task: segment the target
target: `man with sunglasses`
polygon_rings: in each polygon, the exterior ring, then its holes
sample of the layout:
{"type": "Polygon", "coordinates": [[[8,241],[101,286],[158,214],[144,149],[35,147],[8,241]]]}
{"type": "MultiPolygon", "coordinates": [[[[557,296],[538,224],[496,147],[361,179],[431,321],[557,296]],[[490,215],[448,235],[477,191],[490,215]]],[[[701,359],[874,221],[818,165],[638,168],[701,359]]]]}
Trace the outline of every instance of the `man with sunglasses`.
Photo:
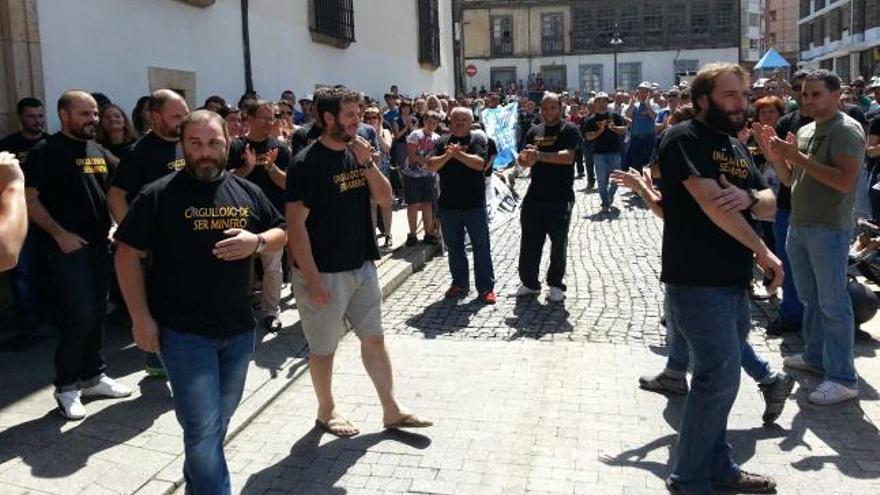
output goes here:
{"type": "MultiPolygon", "coordinates": [[[[272,102],[260,100],[255,102],[247,108],[248,131],[246,135],[234,140],[230,147],[228,167],[235,175],[243,177],[257,185],[279,211],[284,211],[284,194],[288,167],[292,159],[290,148],[282,141],[270,135],[276,118],[288,118],[281,112],[276,115],[276,107],[272,102]]],[[[259,317],[266,330],[276,332],[280,330],[279,309],[281,286],[283,281],[282,268],[283,250],[259,253],[263,271],[259,317]]]]}

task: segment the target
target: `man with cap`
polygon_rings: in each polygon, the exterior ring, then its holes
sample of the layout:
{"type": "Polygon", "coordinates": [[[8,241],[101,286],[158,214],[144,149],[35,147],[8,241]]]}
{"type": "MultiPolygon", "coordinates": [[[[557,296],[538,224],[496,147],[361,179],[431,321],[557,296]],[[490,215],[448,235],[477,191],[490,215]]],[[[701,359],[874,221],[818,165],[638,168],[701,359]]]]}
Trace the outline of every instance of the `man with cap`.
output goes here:
{"type": "Polygon", "coordinates": [[[294,123],[297,125],[304,125],[310,123],[313,117],[311,109],[312,101],[312,95],[309,94],[299,100],[300,111],[294,111],[294,123]]]}
{"type": "Polygon", "coordinates": [[[625,115],[630,121],[630,140],[626,154],[625,165],[640,172],[644,165],[648,164],[653,150],[656,133],[655,120],[658,109],[648,101],[653,88],[650,82],[645,81],[639,84],[633,100],[626,110],[625,115]]]}
{"type": "Polygon", "coordinates": [[[612,172],[620,168],[621,156],[621,141],[619,136],[626,134],[626,120],[619,114],[609,110],[609,94],[600,91],[593,99],[595,114],[582,123],[581,132],[586,142],[590,143],[603,213],[610,210],[617,187],[615,183],[609,179],[612,172]]]}

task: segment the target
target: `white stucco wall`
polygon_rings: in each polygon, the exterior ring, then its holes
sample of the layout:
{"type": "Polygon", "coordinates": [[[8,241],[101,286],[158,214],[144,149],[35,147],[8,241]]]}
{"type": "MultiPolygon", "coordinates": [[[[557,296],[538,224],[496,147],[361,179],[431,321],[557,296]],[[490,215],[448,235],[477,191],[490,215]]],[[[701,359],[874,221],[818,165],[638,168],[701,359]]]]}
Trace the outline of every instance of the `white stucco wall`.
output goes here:
{"type": "MultiPolygon", "coordinates": [[[[603,91],[610,91],[614,85],[614,71],[613,54],[598,54],[596,55],[576,55],[549,57],[481,59],[467,59],[466,64],[472,64],[478,68],[476,76],[467,78],[468,89],[474,86],[478,88],[483,85],[490,87],[490,73],[492,67],[515,67],[517,79],[527,80],[529,73],[539,73],[543,65],[565,65],[568,90],[579,89],[580,65],[603,65],[603,91]]],[[[633,62],[641,62],[642,80],[660,83],[666,89],[675,83],[674,60],[697,60],[700,66],[712,62],[738,62],[738,47],[720,49],[677,50],[623,53],[618,54],[618,64],[633,62]]]]}
{"type": "MultiPolygon", "coordinates": [[[[239,0],[219,0],[209,8],[198,8],[173,0],[38,0],[45,93],[49,109],[63,90],[77,88],[102,92],[130,112],[138,98],[149,91],[148,66],[196,72],[196,93],[194,100],[200,104],[208,95],[219,94],[234,104],[245,90],[239,0]]],[[[278,98],[284,89],[293,89],[299,96],[312,92],[317,83],[344,84],[373,96],[381,96],[395,82],[404,92],[437,91],[454,92],[452,39],[451,0],[440,0],[441,67],[436,70],[422,69],[418,63],[417,1],[409,0],[354,0],[355,42],[344,50],[312,42],[308,28],[308,0],[259,0],[250,2],[250,29],[252,68],[255,88],[264,98],[278,98]]],[[[49,111],[49,130],[58,130],[57,117],[49,111]]]]}

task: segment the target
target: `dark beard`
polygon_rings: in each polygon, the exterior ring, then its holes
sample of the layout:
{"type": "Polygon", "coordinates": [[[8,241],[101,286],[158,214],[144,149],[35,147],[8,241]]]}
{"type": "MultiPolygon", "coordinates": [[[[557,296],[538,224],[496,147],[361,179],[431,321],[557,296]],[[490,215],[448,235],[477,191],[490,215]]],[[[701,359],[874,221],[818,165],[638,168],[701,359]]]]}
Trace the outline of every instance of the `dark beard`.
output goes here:
{"type": "Polygon", "coordinates": [[[79,139],[86,140],[90,140],[95,138],[95,126],[84,126],[77,129],[72,129],[69,131],[71,135],[79,139]]]}
{"type": "Polygon", "coordinates": [[[343,126],[337,122],[335,122],[330,130],[330,136],[336,141],[348,143],[352,141],[353,137],[347,134],[344,126],[343,126]]]}
{"type": "Polygon", "coordinates": [[[707,124],[719,131],[732,136],[736,134],[746,126],[744,117],[741,122],[734,122],[731,118],[732,115],[743,115],[743,112],[726,112],[709,97],[707,99],[709,104],[705,119],[707,124]]]}
{"type": "Polygon", "coordinates": [[[212,182],[218,179],[221,175],[226,165],[226,158],[222,160],[203,159],[194,163],[187,161],[186,165],[186,169],[194,179],[204,182],[212,182]],[[204,166],[204,164],[212,164],[209,166],[204,166]]]}

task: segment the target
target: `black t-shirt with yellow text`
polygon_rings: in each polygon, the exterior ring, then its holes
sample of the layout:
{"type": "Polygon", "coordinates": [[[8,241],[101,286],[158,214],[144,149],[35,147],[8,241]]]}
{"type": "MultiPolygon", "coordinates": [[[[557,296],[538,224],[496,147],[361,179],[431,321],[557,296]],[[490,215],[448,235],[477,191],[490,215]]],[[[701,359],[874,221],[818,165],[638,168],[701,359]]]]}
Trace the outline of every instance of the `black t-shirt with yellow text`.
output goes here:
{"type": "Polygon", "coordinates": [[[380,259],[371,216],[370,193],[364,169],[357,164],[352,150],[334,151],[318,141],[307,147],[295,157],[287,178],[286,199],[288,203],[302,202],[309,211],[306,226],[315,262],[320,273],[342,272],[358,269],[367,261],[380,259]]]}
{"type": "Polygon", "coordinates": [[[167,141],[150,131],[138,141],[131,152],[127,156],[122,157],[117,171],[113,177],[112,185],[127,192],[129,203],[144,186],[184,167],[185,162],[179,141],[167,141]]]}
{"type": "MultiPolygon", "coordinates": [[[[525,197],[525,201],[564,202],[574,201],[573,185],[574,181],[574,163],[567,165],[546,163],[539,161],[531,169],[531,182],[525,197]]],[[[545,123],[534,126],[529,130],[524,140],[525,145],[533,145],[541,152],[557,152],[565,150],[577,150],[580,146],[581,140],[578,128],[567,122],[561,122],[554,126],[549,126],[545,123]]]]}
{"type": "Polygon", "coordinates": [[[244,155],[246,146],[250,145],[251,150],[255,153],[257,164],[245,178],[260,187],[275,207],[282,212],[284,208],[284,188],[278,186],[267,173],[267,153],[274,149],[278,149],[278,154],[274,164],[282,171],[287,172],[292,158],[290,149],[286,144],[276,138],[272,138],[259,142],[251,141],[244,137],[234,139],[230,147],[229,154],[228,169],[233,170],[244,166],[244,155]]]}
{"type": "Polygon", "coordinates": [[[106,199],[110,169],[107,159],[107,152],[93,141],[83,141],[71,138],[59,132],[38,143],[29,152],[25,169],[25,186],[39,191],[39,199],[52,218],[64,229],[78,235],[91,244],[99,245],[107,242],[111,222],[106,199]]]}
{"type": "Polygon", "coordinates": [[[225,262],[212,253],[216,243],[229,237],[223,232],[229,229],[241,229],[258,234],[275,227],[284,228],[283,218],[257,186],[225,171],[217,181],[207,182],[196,180],[185,169],[160,179],[146,186],[134,200],[127,215],[115,234],[117,240],[136,249],[150,252],[152,260],[147,277],[150,281],[148,296],[151,313],[160,325],[179,331],[199,334],[215,338],[222,338],[255,329],[250,299],[252,258],[225,262]]]}
{"type": "MultiPolygon", "coordinates": [[[[735,138],[714,130],[698,120],[694,119],[669,128],[663,137],[659,152],[660,169],[663,180],[663,200],[664,222],[661,281],[668,284],[688,286],[725,286],[748,287],[753,277],[753,253],[715,224],[704,212],[685,186],[684,181],[693,176],[701,178],[718,180],[722,174],[734,185],[742,189],[766,189],[765,185],[747,148],[735,138]]],[[[750,212],[742,212],[743,216],[751,223],[750,212]]]]}
{"type": "Polygon", "coordinates": [[[39,142],[49,137],[49,133],[43,133],[41,137],[35,140],[29,139],[23,136],[21,131],[7,136],[0,141],[0,151],[5,151],[14,154],[19,161],[20,166],[24,168],[29,151],[39,142]]]}

